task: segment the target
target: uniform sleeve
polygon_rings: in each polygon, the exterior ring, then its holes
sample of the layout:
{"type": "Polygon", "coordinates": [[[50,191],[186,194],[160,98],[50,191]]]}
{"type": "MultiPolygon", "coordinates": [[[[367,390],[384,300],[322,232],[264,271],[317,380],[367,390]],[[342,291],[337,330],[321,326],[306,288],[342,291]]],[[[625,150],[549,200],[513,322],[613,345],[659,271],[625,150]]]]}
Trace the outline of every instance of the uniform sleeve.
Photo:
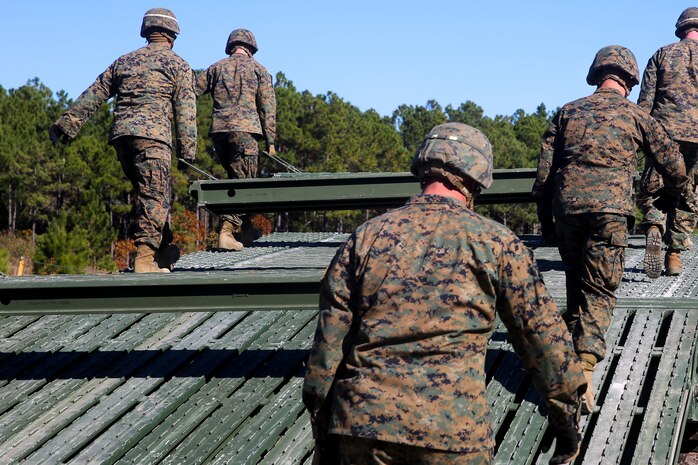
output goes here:
{"type": "Polygon", "coordinates": [[[195,78],[195,91],[197,98],[207,93],[211,93],[210,78],[210,72],[211,68],[200,72],[195,78]]]}
{"type": "Polygon", "coordinates": [[[646,111],[650,113],[653,107],[654,103],[657,81],[657,77],[658,51],[649,60],[643,74],[641,86],[637,104],[646,111]]]}
{"type": "Polygon", "coordinates": [[[187,64],[182,70],[177,77],[176,89],[173,98],[173,104],[174,120],[176,129],[177,151],[177,156],[186,160],[192,161],[196,158],[197,142],[196,105],[196,97],[194,89],[194,74],[187,64]]]}
{"type": "Polygon", "coordinates": [[[64,131],[70,138],[74,138],[84,124],[90,117],[106,100],[115,95],[113,87],[113,79],[116,63],[113,63],[83,92],[69,109],[54,123],[64,131]]]}
{"type": "Polygon", "coordinates": [[[327,402],[337,371],[344,357],[344,342],[349,333],[353,319],[353,314],[349,304],[354,286],[354,235],[346,244],[338,250],[321,283],[318,322],[313,344],[306,367],[303,391],[303,401],[310,414],[314,430],[322,434],[326,433],[329,420],[329,402],[327,402]]]}
{"type": "Polygon", "coordinates": [[[554,159],[556,138],[559,131],[559,126],[560,112],[558,112],[553,119],[544,134],[541,141],[541,150],[538,161],[536,178],[532,190],[533,197],[539,202],[544,200],[551,201],[553,195],[551,195],[555,174],[553,170],[553,161],[554,159]]]}
{"type": "Polygon", "coordinates": [[[276,100],[271,75],[265,70],[260,75],[260,79],[257,97],[257,107],[264,136],[268,144],[274,144],[276,139],[276,100]]]}
{"type": "Polygon", "coordinates": [[[664,187],[669,194],[676,195],[682,190],[687,181],[685,162],[680,152],[677,144],[673,142],[662,125],[649,115],[647,115],[645,121],[643,151],[646,155],[651,156],[658,172],[663,176],[664,187]]]}
{"type": "Polygon", "coordinates": [[[573,346],[570,334],[545,286],[530,249],[515,238],[505,245],[500,262],[500,286],[497,303],[498,313],[508,330],[511,342],[537,389],[548,405],[548,417],[553,423],[562,422],[576,411],[579,391],[585,384],[583,373],[573,346]]]}

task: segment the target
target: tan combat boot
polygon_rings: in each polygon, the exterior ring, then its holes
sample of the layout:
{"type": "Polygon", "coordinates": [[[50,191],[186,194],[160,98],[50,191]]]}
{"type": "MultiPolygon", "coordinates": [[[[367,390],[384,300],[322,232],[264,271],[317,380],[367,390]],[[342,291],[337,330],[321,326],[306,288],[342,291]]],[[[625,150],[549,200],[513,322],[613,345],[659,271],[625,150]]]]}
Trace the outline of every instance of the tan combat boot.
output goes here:
{"type": "Polygon", "coordinates": [[[681,274],[683,270],[680,253],[682,253],[679,250],[669,249],[666,254],[665,259],[665,264],[666,274],[669,276],[677,276],[681,274]]]}
{"type": "Polygon", "coordinates": [[[170,268],[161,268],[155,261],[155,251],[149,244],[139,244],[137,247],[137,252],[135,260],[134,269],[134,273],[147,273],[170,272],[170,268]]]}
{"type": "Polygon", "coordinates": [[[592,380],[594,369],[597,362],[597,359],[595,355],[588,353],[578,353],[583,370],[584,377],[587,384],[586,392],[582,396],[581,413],[587,415],[593,411],[595,404],[595,399],[593,391],[592,380]]]}
{"type": "Polygon", "coordinates": [[[237,229],[232,221],[227,220],[223,220],[219,236],[218,248],[221,249],[233,251],[239,251],[243,249],[244,245],[235,238],[234,233],[236,229],[237,229]]]}
{"type": "Polygon", "coordinates": [[[646,248],[644,260],[644,269],[646,276],[652,279],[656,279],[661,275],[662,267],[661,261],[662,243],[662,236],[661,232],[657,226],[652,226],[647,230],[646,241],[646,248]]]}

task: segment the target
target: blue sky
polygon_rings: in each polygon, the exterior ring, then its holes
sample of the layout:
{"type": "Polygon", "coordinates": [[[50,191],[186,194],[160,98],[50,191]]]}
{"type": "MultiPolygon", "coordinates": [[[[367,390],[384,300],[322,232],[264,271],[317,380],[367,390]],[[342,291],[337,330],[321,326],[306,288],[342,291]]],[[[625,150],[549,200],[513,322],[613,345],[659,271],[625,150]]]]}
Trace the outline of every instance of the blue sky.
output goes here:
{"type": "MultiPolygon", "coordinates": [[[[144,44],[138,33],[142,16],[148,8],[160,6],[172,9],[179,19],[182,31],[174,48],[195,69],[202,69],[224,57],[225,40],[232,29],[243,27],[254,31],[260,48],[256,58],[274,75],[280,70],[300,89],[319,95],[331,91],[363,110],[374,109],[383,115],[390,115],[400,104],[423,105],[430,99],[456,106],[470,99],[484,109],[486,116],[509,115],[520,109],[530,113],[542,102],[550,110],[593,91],[585,82],[586,73],[596,51],[607,44],[625,45],[636,54],[641,71],[656,48],[674,41],[674,25],[683,8],[694,5],[673,0],[497,1],[396,1],[388,0],[316,1],[209,1],[161,0],[153,2],[122,0],[117,2],[24,0],[4,3],[2,8],[0,85],[7,89],[19,87],[35,76],[53,91],[64,90],[74,99],[117,57],[144,44]]],[[[636,100],[639,90],[635,87],[629,98],[636,100]]]]}

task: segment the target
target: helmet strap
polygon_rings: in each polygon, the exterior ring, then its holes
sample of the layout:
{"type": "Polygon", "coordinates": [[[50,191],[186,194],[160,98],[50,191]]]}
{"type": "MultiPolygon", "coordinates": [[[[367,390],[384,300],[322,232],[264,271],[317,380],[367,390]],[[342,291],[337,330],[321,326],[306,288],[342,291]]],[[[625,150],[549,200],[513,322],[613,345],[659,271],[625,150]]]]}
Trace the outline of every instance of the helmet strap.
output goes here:
{"type": "Polygon", "coordinates": [[[607,74],[601,79],[601,83],[602,82],[607,79],[610,79],[614,81],[623,87],[625,91],[626,97],[630,94],[630,90],[631,90],[627,83],[625,79],[624,79],[620,76],[616,74],[607,74]]]}
{"type": "Polygon", "coordinates": [[[418,168],[422,186],[426,185],[431,180],[437,180],[445,183],[451,186],[462,194],[466,199],[466,206],[471,210],[474,205],[474,199],[479,191],[479,187],[473,182],[468,182],[468,179],[464,180],[440,166],[424,165],[418,168]]]}

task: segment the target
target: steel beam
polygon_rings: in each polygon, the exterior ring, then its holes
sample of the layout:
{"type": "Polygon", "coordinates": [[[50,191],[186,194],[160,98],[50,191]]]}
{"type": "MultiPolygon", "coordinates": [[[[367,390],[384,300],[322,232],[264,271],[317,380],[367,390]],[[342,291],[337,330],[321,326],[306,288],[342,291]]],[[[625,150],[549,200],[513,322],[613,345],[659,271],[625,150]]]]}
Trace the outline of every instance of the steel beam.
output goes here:
{"type": "MultiPolygon", "coordinates": [[[[291,174],[283,173],[272,177],[236,180],[195,181],[190,188],[190,193],[197,201],[199,206],[217,214],[224,213],[278,212],[283,211],[343,210],[373,208],[392,208],[400,206],[412,195],[419,193],[420,188],[416,178],[411,173],[315,173],[291,174]]],[[[479,204],[532,202],[530,193],[535,177],[536,169],[516,169],[512,170],[495,170],[493,185],[481,193],[477,200],[479,204]]]]}
{"type": "MultiPolygon", "coordinates": [[[[317,308],[320,282],[325,269],[268,270],[258,271],[245,270],[205,272],[193,272],[181,271],[169,274],[138,275],[131,273],[122,273],[110,275],[73,275],[0,279],[0,316],[15,315],[40,315],[57,314],[187,312],[274,310],[304,310],[317,308]]],[[[619,297],[616,307],[618,312],[626,308],[687,309],[698,309],[698,298],[645,298],[619,297]]],[[[558,303],[564,307],[565,298],[559,298],[558,303]]]]}
{"type": "Polygon", "coordinates": [[[324,269],[310,271],[304,270],[266,272],[180,272],[168,274],[139,275],[124,273],[112,275],[72,276],[48,276],[42,279],[5,278],[0,280],[0,315],[44,315],[53,314],[187,312],[229,311],[240,310],[288,310],[317,309],[319,285],[324,269]]]}

